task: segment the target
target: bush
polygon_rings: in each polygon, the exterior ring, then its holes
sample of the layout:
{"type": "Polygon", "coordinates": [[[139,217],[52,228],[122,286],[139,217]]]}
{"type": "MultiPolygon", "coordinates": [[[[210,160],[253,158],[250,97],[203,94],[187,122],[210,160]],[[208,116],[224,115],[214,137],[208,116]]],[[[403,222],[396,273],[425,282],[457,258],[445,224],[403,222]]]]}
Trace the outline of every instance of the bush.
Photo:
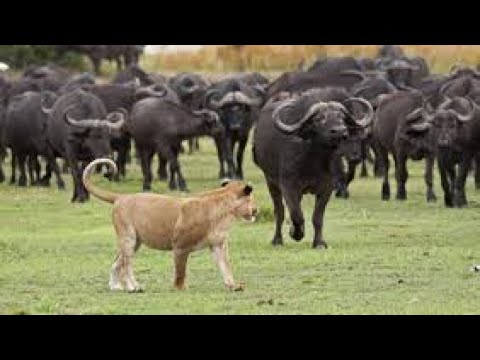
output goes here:
{"type": "Polygon", "coordinates": [[[43,65],[52,62],[64,67],[81,71],[88,71],[89,67],[83,56],[77,54],[69,53],[59,56],[52,45],[0,45],[0,62],[6,62],[11,68],[18,69],[23,69],[30,65],[43,65]]]}

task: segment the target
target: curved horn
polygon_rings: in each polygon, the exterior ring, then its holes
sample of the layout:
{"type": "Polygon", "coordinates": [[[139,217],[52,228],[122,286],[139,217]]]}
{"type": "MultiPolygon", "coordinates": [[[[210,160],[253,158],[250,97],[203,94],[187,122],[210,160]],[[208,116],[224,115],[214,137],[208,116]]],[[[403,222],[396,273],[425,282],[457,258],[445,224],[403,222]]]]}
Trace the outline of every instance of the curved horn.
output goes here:
{"type": "Polygon", "coordinates": [[[372,105],[366,100],[362,98],[354,97],[345,100],[345,101],[352,102],[356,102],[360,104],[365,107],[367,111],[365,115],[360,119],[359,120],[355,119],[354,118],[356,125],[357,125],[361,127],[367,127],[372,121],[374,113],[372,105]]]}
{"type": "Polygon", "coordinates": [[[422,116],[425,121],[429,123],[431,123],[434,119],[435,115],[431,113],[433,112],[430,103],[426,101],[424,101],[422,105],[422,116]]]}
{"type": "Polygon", "coordinates": [[[439,105],[438,109],[441,110],[445,110],[453,101],[450,97],[446,96],[444,96],[445,98],[445,100],[439,105]]]}
{"type": "Polygon", "coordinates": [[[287,134],[290,134],[300,129],[309,118],[318,112],[326,109],[328,105],[327,103],[323,102],[316,103],[311,106],[301,120],[296,123],[292,125],[288,125],[283,122],[281,116],[281,112],[290,107],[296,102],[296,99],[290,99],[276,108],[272,115],[273,120],[276,127],[281,131],[287,134]]]}
{"type": "Polygon", "coordinates": [[[57,97],[58,96],[54,93],[50,91],[45,91],[41,93],[40,105],[41,109],[44,114],[49,115],[52,113],[53,109],[53,105],[50,107],[47,106],[47,102],[46,104],[48,98],[52,98],[53,104],[54,104],[57,97]]]}
{"type": "Polygon", "coordinates": [[[415,123],[410,125],[410,129],[415,131],[418,132],[423,132],[430,128],[431,127],[431,123],[430,122],[422,121],[421,122],[415,123]]]}
{"type": "Polygon", "coordinates": [[[408,121],[412,121],[416,120],[421,116],[423,115],[423,106],[418,108],[417,108],[411,112],[406,116],[406,120],[408,121]]]}
{"type": "Polygon", "coordinates": [[[253,99],[248,96],[242,92],[238,91],[236,92],[235,93],[235,98],[236,102],[244,104],[250,106],[257,106],[261,104],[261,100],[257,99],[253,99]]]}
{"type": "Polygon", "coordinates": [[[126,111],[124,109],[107,115],[107,120],[93,119],[86,119],[79,121],[74,119],[70,117],[69,113],[75,105],[71,105],[65,112],[64,115],[64,119],[68,124],[76,127],[85,128],[105,128],[113,130],[119,130],[124,124],[125,120],[125,116],[126,111]],[[120,115],[120,120],[114,123],[109,121],[113,116],[118,114],[120,115]],[[125,111],[125,113],[122,112],[122,110],[125,111]]]}
{"type": "Polygon", "coordinates": [[[163,85],[154,85],[147,87],[138,89],[135,94],[135,97],[139,98],[142,97],[156,97],[161,98],[165,97],[168,93],[168,92],[167,88],[163,85]]]}
{"type": "Polygon", "coordinates": [[[362,72],[355,70],[348,70],[340,72],[340,75],[354,75],[358,77],[362,80],[365,80],[366,78],[365,74],[362,73],[362,72]]]}
{"type": "Polygon", "coordinates": [[[213,107],[217,108],[221,108],[227,104],[233,103],[237,103],[244,104],[250,106],[257,106],[261,104],[261,100],[256,100],[249,97],[243,93],[239,91],[234,91],[236,92],[229,92],[226,94],[224,96],[221,100],[217,101],[215,100],[211,100],[210,103],[213,107]]]}
{"type": "Polygon", "coordinates": [[[470,111],[466,113],[468,114],[463,115],[454,110],[450,110],[454,112],[457,117],[459,121],[463,122],[467,122],[472,120],[475,114],[475,111],[476,107],[471,99],[467,98],[468,103],[469,101],[470,107],[470,111]]]}
{"type": "Polygon", "coordinates": [[[414,88],[402,83],[398,84],[396,84],[396,88],[403,91],[414,91],[418,90],[414,88]]]}
{"type": "Polygon", "coordinates": [[[41,101],[41,109],[44,114],[49,115],[53,112],[53,106],[50,108],[46,107],[45,104],[45,99],[42,98],[41,101]]]}
{"type": "Polygon", "coordinates": [[[215,122],[220,123],[220,118],[218,114],[214,111],[213,111],[206,109],[201,109],[203,110],[194,111],[192,112],[196,115],[199,115],[208,114],[215,122]]]}

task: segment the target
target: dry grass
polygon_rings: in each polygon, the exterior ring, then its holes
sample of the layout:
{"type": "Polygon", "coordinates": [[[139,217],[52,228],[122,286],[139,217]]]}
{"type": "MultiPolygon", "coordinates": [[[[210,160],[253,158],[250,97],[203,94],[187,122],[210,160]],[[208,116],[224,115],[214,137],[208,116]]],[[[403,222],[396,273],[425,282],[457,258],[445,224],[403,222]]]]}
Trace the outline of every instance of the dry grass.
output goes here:
{"type": "MultiPolygon", "coordinates": [[[[174,73],[182,71],[199,71],[213,73],[223,73],[243,69],[249,71],[264,71],[275,72],[295,69],[302,60],[308,65],[320,56],[339,56],[352,55],[360,57],[374,57],[378,49],[377,45],[246,45],[239,51],[235,46],[225,45],[210,45],[197,51],[170,53],[163,53],[148,55],[143,58],[143,66],[150,71],[154,71],[166,73],[174,73]]],[[[402,45],[407,55],[411,56],[415,55],[424,57],[431,67],[432,73],[447,72],[451,65],[460,62],[474,66],[480,63],[480,45],[402,45]]]]}

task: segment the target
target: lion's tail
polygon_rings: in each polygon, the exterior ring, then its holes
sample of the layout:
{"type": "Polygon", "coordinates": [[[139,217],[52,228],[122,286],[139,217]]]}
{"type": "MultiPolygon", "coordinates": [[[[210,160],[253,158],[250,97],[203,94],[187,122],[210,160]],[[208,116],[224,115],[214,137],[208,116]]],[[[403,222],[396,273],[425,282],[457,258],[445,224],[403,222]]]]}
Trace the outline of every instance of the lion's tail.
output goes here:
{"type": "Polygon", "coordinates": [[[108,166],[113,171],[113,175],[116,175],[117,171],[118,171],[115,162],[110,159],[104,158],[100,158],[91,162],[84,170],[82,179],[85,187],[88,191],[96,197],[106,202],[114,203],[120,194],[115,193],[99,188],[91,183],[90,177],[93,170],[97,165],[104,164],[108,166]]]}

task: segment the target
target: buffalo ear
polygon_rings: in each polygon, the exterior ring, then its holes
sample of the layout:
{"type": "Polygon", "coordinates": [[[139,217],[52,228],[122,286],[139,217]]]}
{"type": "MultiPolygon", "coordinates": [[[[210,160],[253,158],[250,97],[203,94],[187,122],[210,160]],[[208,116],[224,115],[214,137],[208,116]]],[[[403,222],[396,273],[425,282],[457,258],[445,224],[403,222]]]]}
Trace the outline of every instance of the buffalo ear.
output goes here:
{"type": "Polygon", "coordinates": [[[253,186],[249,184],[247,184],[243,190],[244,194],[244,195],[248,196],[249,195],[253,192],[253,186]]]}

